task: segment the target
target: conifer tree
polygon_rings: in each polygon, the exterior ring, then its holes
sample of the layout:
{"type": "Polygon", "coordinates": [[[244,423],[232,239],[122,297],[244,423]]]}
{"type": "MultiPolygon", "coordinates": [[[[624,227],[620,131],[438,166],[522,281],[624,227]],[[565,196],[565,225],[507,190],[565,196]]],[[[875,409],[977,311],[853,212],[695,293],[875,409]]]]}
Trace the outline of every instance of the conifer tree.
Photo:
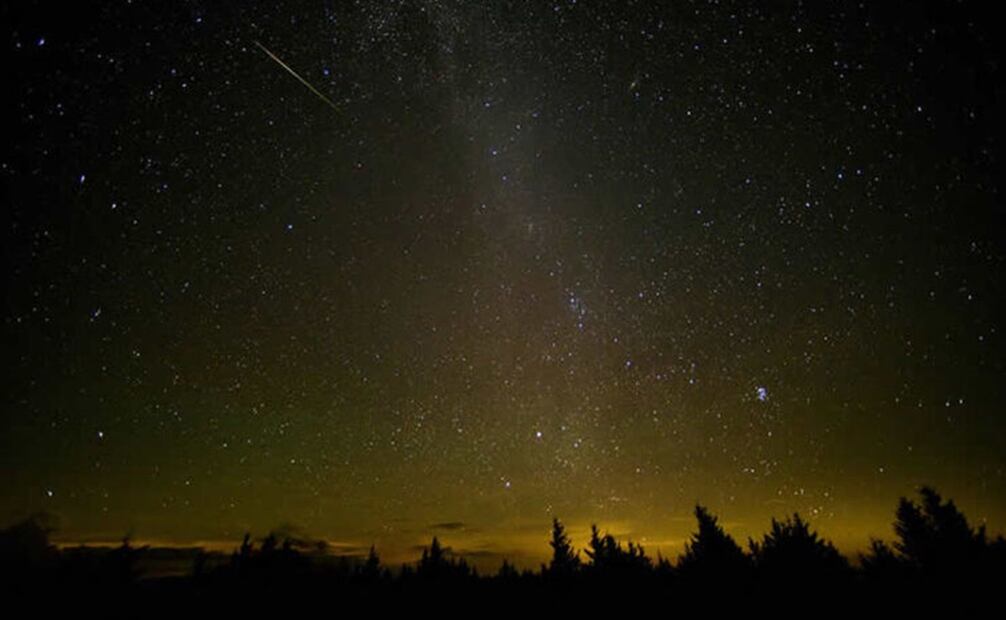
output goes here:
{"type": "Polygon", "coordinates": [[[694,513],[698,523],[698,530],[686,544],[684,553],[679,562],[678,567],[684,574],[694,576],[715,574],[721,576],[736,577],[748,568],[749,560],[735,540],[717,523],[717,518],[701,505],[696,505],[694,513]]]}
{"type": "Polygon", "coordinates": [[[557,518],[553,518],[552,538],[549,544],[553,551],[552,558],[547,571],[554,576],[568,576],[574,574],[580,566],[579,554],[575,551],[562,523],[557,518]]]}

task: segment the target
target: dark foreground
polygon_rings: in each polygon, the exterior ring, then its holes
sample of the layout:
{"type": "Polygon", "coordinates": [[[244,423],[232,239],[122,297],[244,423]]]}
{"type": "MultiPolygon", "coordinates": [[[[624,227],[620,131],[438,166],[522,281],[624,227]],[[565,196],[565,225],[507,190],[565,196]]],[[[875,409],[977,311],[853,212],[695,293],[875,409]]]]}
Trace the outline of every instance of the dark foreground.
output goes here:
{"type": "Polygon", "coordinates": [[[323,548],[271,535],[257,543],[249,535],[230,557],[196,552],[184,574],[152,576],[141,569],[159,550],[132,547],[127,540],[116,549],[76,548],[59,550],[49,543],[50,528],[37,516],[0,531],[1,591],[6,617],[74,617],[97,612],[106,617],[336,617],[345,615],[403,613],[477,617],[504,615],[662,615],[738,613],[764,611],[803,616],[998,617],[1002,615],[1003,588],[1006,584],[1006,543],[1001,536],[989,541],[983,528],[972,528],[957,508],[930,489],[923,489],[920,505],[902,498],[896,511],[894,543],[876,542],[852,564],[798,516],[773,522],[769,532],[743,550],[704,508],[696,506],[697,530],[677,563],[648,557],[640,545],[622,543],[596,529],[583,553],[575,551],[561,523],[555,519],[550,543],[553,558],[538,571],[517,571],[505,561],[495,575],[481,575],[462,558],[452,557],[434,537],[418,562],[393,569],[382,565],[375,549],[365,558],[334,557],[323,548]]]}

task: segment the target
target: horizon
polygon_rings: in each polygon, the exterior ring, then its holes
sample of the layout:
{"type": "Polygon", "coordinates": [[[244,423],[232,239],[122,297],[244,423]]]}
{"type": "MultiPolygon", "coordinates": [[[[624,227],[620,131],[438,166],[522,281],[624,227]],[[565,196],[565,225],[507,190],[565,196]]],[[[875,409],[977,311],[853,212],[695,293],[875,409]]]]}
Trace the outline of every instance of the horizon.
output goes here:
{"type": "Polygon", "coordinates": [[[890,537],[896,501],[930,484],[991,533],[1006,528],[1006,248],[998,38],[994,6],[940,1],[915,12],[887,3],[674,3],[346,2],[287,0],[222,4],[111,3],[63,8],[57,20],[42,1],[4,7],[11,101],[4,157],[2,360],[7,371],[0,403],[0,519],[45,512],[62,520],[61,540],[236,541],[277,529],[405,559],[436,535],[481,562],[532,565],[545,553],[549,522],[557,515],[580,544],[591,522],[652,552],[678,554],[693,529],[692,506],[706,505],[743,544],[764,534],[772,519],[798,513],[849,555],[890,537]]]}
{"type": "MultiPolygon", "coordinates": [[[[550,519],[541,523],[537,533],[529,525],[516,540],[507,538],[504,530],[487,531],[472,524],[445,522],[424,527],[425,539],[417,535],[384,538],[381,543],[376,540],[316,537],[304,530],[287,524],[264,532],[248,532],[253,543],[261,543],[267,536],[275,534],[282,541],[286,536],[298,541],[298,547],[323,556],[363,561],[372,545],[384,564],[394,569],[416,564],[432,539],[437,538],[443,546],[447,557],[464,558],[484,574],[492,574],[504,560],[520,570],[536,570],[550,559],[548,539],[553,524],[550,519]],[[315,549],[317,543],[324,543],[324,550],[315,549]]],[[[602,534],[611,534],[622,544],[630,542],[642,545],[647,556],[655,560],[660,556],[676,563],[684,553],[686,545],[695,533],[694,517],[690,512],[688,518],[675,517],[667,519],[687,530],[683,536],[657,538],[636,534],[623,523],[610,528],[603,523],[585,522],[562,522],[575,550],[582,554],[590,537],[591,526],[596,525],[602,534]]],[[[50,537],[58,549],[69,549],[78,547],[101,548],[118,548],[126,537],[133,548],[143,548],[200,551],[227,556],[239,550],[244,533],[234,538],[173,540],[164,538],[146,538],[141,535],[69,537],[56,528],[50,537]]],[[[814,519],[810,519],[798,511],[772,515],[760,530],[729,519],[713,511],[724,531],[748,551],[750,540],[758,541],[769,528],[772,519],[781,520],[798,513],[808,522],[812,530],[829,542],[854,565],[858,565],[862,554],[868,553],[872,540],[890,541],[895,537],[893,501],[891,518],[884,533],[868,532],[864,536],[834,537],[814,519]]],[[[984,528],[989,540],[1003,535],[1004,530],[988,523],[971,519],[967,510],[953,496],[943,496],[962,510],[972,528],[984,528]]]]}

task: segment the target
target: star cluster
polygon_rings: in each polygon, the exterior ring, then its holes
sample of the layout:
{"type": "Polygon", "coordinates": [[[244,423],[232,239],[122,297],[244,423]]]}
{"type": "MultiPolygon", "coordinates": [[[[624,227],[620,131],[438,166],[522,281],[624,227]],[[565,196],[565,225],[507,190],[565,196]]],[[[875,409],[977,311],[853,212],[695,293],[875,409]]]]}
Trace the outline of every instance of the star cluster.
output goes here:
{"type": "Polygon", "coordinates": [[[993,530],[1006,522],[1004,350],[999,333],[1006,278],[999,142],[1000,61],[989,16],[976,3],[943,3],[913,11],[884,3],[797,3],[771,10],[754,2],[609,3],[570,0],[556,3],[380,2],[110,2],[55,11],[44,1],[3,8],[9,71],[3,255],[7,273],[3,325],[6,377],[0,438],[4,514],[43,509],[61,515],[67,539],[118,538],[124,531],[168,541],[229,540],[290,522],[329,539],[406,551],[446,525],[461,549],[513,557],[543,555],[552,514],[583,530],[593,521],[670,553],[680,548],[696,500],[711,506],[739,536],[762,532],[770,516],[797,510],[840,544],[855,547],[888,532],[895,497],[933,483],[993,530]],[[271,50],[334,105],[334,110],[259,48],[271,50]]]}

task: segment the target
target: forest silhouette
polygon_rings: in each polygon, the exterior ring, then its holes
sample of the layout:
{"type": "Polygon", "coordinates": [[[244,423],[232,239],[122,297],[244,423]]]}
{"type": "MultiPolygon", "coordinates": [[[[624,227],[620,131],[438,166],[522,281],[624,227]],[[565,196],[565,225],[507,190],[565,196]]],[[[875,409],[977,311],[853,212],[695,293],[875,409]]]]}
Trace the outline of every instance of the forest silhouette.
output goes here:
{"type": "Polygon", "coordinates": [[[383,564],[374,546],[364,558],[335,557],[321,544],[272,533],[256,542],[249,533],[230,556],[212,562],[209,553],[199,552],[186,575],[144,575],[140,567],[149,547],[134,547],[127,538],[117,548],[58,548],[49,540],[55,526],[46,515],[36,515],[0,531],[0,585],[9,607],[15,600],[29,601],[33,609],[100,607],[118,616],[266,615],[331,605],[341,608],[406,609],[449,605],[478,616],[500,606],[539,606],[570,611],[616,612],[624,605],[716,609],[738,607],[815,605],[819,610],[878,610],[879,604],[892,613],[943,608],[966,615],[1000,607],[998,590],[1006,581],[1006,542],[1001,535],[990,540],[983,526],[973,528],[951,500],[946,501],[932,488],[922,487],[919,502],[901,497],[895,511],[893,542],[875,540],[852,563],[797,514],[773,522],[761,539],[747,541],[746,550],[725,531],[711,511],[699,504],[694,510],[697,526],[677,561],[650,557],[639,543],[623,542],[593,526],[585,548],[577,550],[558,517],[552,520],[551,559],[537,570],[519,570],[505,559],[496,573],[484,575],[434,537],[416,562],[393,567],[383,564]]]}

